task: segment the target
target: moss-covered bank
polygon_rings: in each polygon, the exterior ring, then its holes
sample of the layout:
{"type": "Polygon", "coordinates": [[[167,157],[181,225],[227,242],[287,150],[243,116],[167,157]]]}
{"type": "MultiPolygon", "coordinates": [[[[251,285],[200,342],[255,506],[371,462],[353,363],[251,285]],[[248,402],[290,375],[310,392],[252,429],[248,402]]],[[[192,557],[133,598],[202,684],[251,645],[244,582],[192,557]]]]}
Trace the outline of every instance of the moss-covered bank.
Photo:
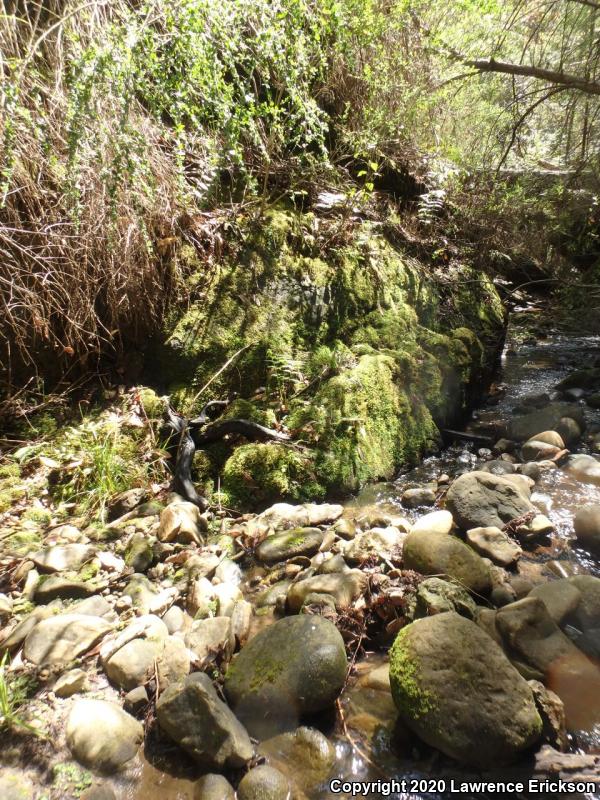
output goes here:
{"type": "MultiPolygon", "coordinates": [[[[150,381],[172,395],[177,408],[191,414],[211,398],[237,395],[236,414],[264,423],[285,425],[305,449],[297,450],[274,444],[244,444],[236,450],[220,446],[196,460],[201,466],[196,477],[205,484],[220,475],[223,502],[236,506],[260,505],[275,499],[314,499],[327,493],[352,491],[367,480],[390,478],[401,464],[410,463],[439,440],[438,428],[463,413],[493,362],[503,335],[504,312],[491,280],[466,266],[455,265],[442,275],[392,246],[374,222],[353,224],[279,209],[272,211],[260,227],[247,229],[245,244],[236,258],[220,264],[210,278],[199,264],[192,280],[192,301],[187,312],[170,319],[163,342],[152,352],[150,381]],[[240,354],[199,398],[197,393],[230,357],[240,354]]],[[[193,265],[195,255],[190,250],[182,255],[193,265]]]]}

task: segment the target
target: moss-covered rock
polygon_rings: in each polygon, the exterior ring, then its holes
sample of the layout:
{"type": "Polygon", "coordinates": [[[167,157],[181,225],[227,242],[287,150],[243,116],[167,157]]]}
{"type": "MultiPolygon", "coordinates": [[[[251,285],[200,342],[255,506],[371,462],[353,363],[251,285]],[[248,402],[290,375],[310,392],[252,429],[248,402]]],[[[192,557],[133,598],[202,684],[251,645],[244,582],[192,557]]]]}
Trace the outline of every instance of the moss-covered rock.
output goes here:
{"type": "Polygon", "coordinates": [[[149,381],[166,389],[180,411],[193,415],[210,397],[197,391],[211,380],[211,397],[239,396],[225,413],[271,426],[285,424],[309,449],[307,458],[265,446],[243,444],[243,440],[210,448],[209,460],[195,476],[205,487],[220,474],[226,499],[235,504],[270,502],[275,499],[313,499],[326,491],[349,492],[368,480],[391,477],[400,465],[414,460],[438,441],[438,429],[464,412],[492,363],[503,335],[504,313],[494,286],[488,278],[465,266],[449,268],[440,282],[423,264],[396,249],[373,224],[365,223],[345,232],[347,242],[325,247],[325,226],[338,224],[280,208],[271,210],[261,225],[246,224],[244,247],[233,258],[225,260],[207,284],[204,264],[187,261],[193,301],[186,312],[168,320],[164,341],[153,348],[149,381]],[[219,369],[231,358],[231,366],[219,373],[219,369]],[[231,449],[241,443],[241,452],[231,449]]]}
{"type": "Polygon", "coordinates": [[[415,621],[400,631],[390,652],[390,684],[394,701],[404,722],[424,741],[459,761],[485,768],[510,763],[539,740],[542,727],[530,687],[511,664],[499,646],[473,622],[454,612],[450,611],[415,621]]]}

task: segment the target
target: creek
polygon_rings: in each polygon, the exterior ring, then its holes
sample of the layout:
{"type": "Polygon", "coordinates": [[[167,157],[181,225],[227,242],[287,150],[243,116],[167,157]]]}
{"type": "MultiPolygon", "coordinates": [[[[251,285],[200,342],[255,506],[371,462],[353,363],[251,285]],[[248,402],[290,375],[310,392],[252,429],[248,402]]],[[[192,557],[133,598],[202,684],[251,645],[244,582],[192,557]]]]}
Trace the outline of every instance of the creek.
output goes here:
{"type": "MultiPolygon", "coordinates": [[[[329,787],[330,778],[351,781],[404,780],[403,787],[421,789],[392,794],[397,800],[415,798],[444,798],[458,795],[449,791],[435,792],[435,783],[410,783],[414,781],[470,779],[468,774],[423,745],[418,745],[395,726],[397,715],[390,693],[368,677],[387,662],[384,652],[368,652],[356,661],[354,673],[340,701],[342,713],[311,721],[333,742],[337,758],[328,781],[305,789],[308,800],[352,796],[343,792],[333,796],[329,787]]],[[[530,337],[531,321],[540,319],[540,311],[531,305],[513,313],[497,379],[488,396],[471,417],[465,429],[475,435],[487,435],[512,417],[514,408],[534,395],[553,394],[555,385],[575,369],[585,367],[600,357],[600,336],[569,333],[538,327],[536,337],[530,337]]],[[[525,550],[519,565],[520,573],[538,580],[582,574],[600,575],[600,561],[576,545],[573,535],[573,514],[586,503],[600,503],[600,486],[579,481],[565,467],[544,471],[532,494],[532,502],[553,522],[555,531],[547,542],[525,550]]],[[[421,487],[448,475],[448,479],[479,468],[492,457],[490,450],[476,443],[453,441],[435,455],[423,459],[419,465],[402,473],[392,482],[370,485],[345,504],[348,516],[360,511],[377,511],[414,520],[431,510],[425,507],[407,511],[400,499],[406,488],[421,487]]],[[[177,755],[169,754],[143,761],[134,780],[120,786],[128,800],[180,800],[193,797],[192,783],[198,772],[185,762],[177,755]]],[[[600,753],[600,698],[591,696],[585,686],[572,687],[583,705],[592,706],[587,728],[570,734],[570,752],[600,753]]],[[[496,774],[485,773],[485,780],[527,780],[531,773],[527,764],[508,769],[498,769],[496,774]]],[[[600,411],[585,407],[588,434],[600,430],[600,411]]],[[[292,762],[284,765],[290,777],[302,787],[304,777],[292,762]]],[[[577,452],[594,453],[589,435],[576,446],[577,452]]],[[[490,797],[499,795],[483,792],[472,797],[490,797]]],[[[556,796],[551,790],[533,796],[556,796]]],[[[269,619],[262,619],[261,628],[269,619]]]]}

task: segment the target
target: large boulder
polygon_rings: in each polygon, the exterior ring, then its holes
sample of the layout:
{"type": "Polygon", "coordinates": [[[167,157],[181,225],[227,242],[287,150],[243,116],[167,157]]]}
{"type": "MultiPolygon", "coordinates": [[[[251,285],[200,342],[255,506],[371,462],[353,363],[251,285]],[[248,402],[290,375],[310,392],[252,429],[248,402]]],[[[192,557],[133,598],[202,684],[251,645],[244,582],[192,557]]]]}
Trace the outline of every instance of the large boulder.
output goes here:
{"type": "Polygon", "coordinates": [[[596,504],[591,504],[582,507],[576,513],[574,519],[574,526],[575,534],[579,543],[585,548],[591,551],[600,552],[600,505],[596,504]]]}
{"type": "Polygon", "coordinates": [[[529,596],[540,599],[544,604],[550,616],[553,620],[559,626],[575,612],[581,600],[581,593],[567,578],[550,581],[539,585],[535,587],[530,591],[529,596]]]}
{"type": "Polygon", "coordinates": [[[529,498],[530,492],[525,478],[517,475],[511,476],[494,475],[483,471],[474,471],[461,476],[454,481],[447,494],[446,504],[458,526],[465,530],[481,527],[500,527],[514,519],[537,510],[529,498]]]}
{"type": "Polygon", "coordinates": [[[46,665],[66,663],[70,662],[90,649],[102,639],[111,629],[111,625],[104,619],[92,616],[79,614],[63,614],[44,619],[36,624],[27,635],[24,645],[23,654],[26,659],[37,665],[46,665]]]}
{"type": "Polygon", "coordinates": [[[424,575],[445,575],[456,580],[469,591],[487,595],[491,589],[491,580],[488,566],[478,554],[461,540],[451,535],[417,530],[410,533],[405,540],[403,552],[403,568],[414,570],[424,575]]]}
{"type": "Polygon", "coordinates": [[[253,748],[247,732],[228,707],[218,696],[209,677],[203,673],[194,673],[180,683],[170,685],[162,694],[156,704],[156,714],[160,726],[168,736],[205,768],[218,770],[239,768],[245,765],[253,755],[253,748]]]}
{"type": "Polygon", "coordinates": [[[510,663],[498,645],[474,623],[453,612],[448,612],[416,621],[401,630],[390,652],[390,681],[393,698],[403,721],[425,742],[459,761],[483,768],[494,767],[512,762],[539,740],[542,724],[529,686],[510,663]]]}
{"type": "Polygon", "coordinates": [[[266,738],[274,733],[295,728],[302,717],[331,707],[341,691],[346,678],[347,662],[343,640],[337,628],[330,621],[318,616],[302,615],[282,619],[258,633],[242,650],[227,671],[224,688],[227,699],[238,716],[248,727],[249,731],[259,738],[266,738]]]}
{"type": "Polygon", "coordinates": [[[114,703],[101,700],[83,699],[76,702],[69,715],[66,728],[66,741],[71,752],[76,759],[90,768],[101,771],[112,772],[121,768],[135,756],[143,738],[143,727],[138,721],[114,703]]]}

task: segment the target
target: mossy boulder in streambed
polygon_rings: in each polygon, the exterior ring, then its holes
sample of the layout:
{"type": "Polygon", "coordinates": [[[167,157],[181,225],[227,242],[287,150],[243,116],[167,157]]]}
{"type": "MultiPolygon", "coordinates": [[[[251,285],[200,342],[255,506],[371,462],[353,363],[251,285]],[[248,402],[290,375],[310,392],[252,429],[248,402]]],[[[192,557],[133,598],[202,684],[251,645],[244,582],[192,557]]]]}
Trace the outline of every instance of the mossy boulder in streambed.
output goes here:
{"type": "Polygon", "coordinates": [[[483,386],[502,341],[505,321],[502,305],[490,278],[466,265],[454,264],[440,282],[432,269],[391,245],[377,225],[367,222],[348,227],[340,244],[338,222],[280,207],[270,210],[261,222],[240,218],[244,245],[207,280],[206,265],[187,245],[179,253],[182,274],[187,274],[192,301],[185,313],[173,312],[147,360],[149,381],[168,393],[179,411],[193,416],[210,397],[197,391],[209,382],[212,397],[238,396],[225,413],[272,427],[283,424],[303,446],[302,450],[275,444],[246,442],[242,437],[208,447],[195,461],[195,481],[212,492],[220,483],[220,500],[225,506],[259,508],[282,498],[297,502],[320,499],[328,492],[350,493],[369,480],[391,478],[401,464],[412,462],[439,441],[439,429],[461,415],[483,386]],[[326,245],[329,228],[336,245],[326,245]]]}
{"type": "Polygon", "coordinates": [[[227,671],[224,687],[225,694],[237,717],[244,723],[251,735],[262,740],[282,731],[295,729],[303,717],[329,708],[340,694],[346,678],[347,662],[343,640],[337,628],[323,617],[303,615],[281,619],[259,633],[245,646],[227,671]]]}
{"type": "Polygon", "coordinates": [[[537,512],[536,508],[529,499],[531,491],[526,478],[518,475],[496,475],[482,471],[474,471],[462,475],[453,482],[446,497],[446,504],[456,523],[464,530],[480,527],[496,527],[501,529],[507,523],[530,512],[537,512]]]}
{"type": "Polygon", "coordinates": [[[306,527],[308,528],[298,528],[287,531],[280,532],[266,538],[256,549],[256,557],[262,562],[270,564],[289,559],[301,555],[310,556],[315,554],[323,543],[326,533],[318,528],[306,527]]]}
{"type": "Polygon", "coordinates": [[[525,751],[537,743],[541,735],[542,725],[530,687],[509,661],[499,646],[473,622],[452,611],[415,621],[401,630],[390,652],[390,681],[393,698],[402,719],[423,741],[458,761],[482,768],[496,767],[513,762],[525,751]]]}

